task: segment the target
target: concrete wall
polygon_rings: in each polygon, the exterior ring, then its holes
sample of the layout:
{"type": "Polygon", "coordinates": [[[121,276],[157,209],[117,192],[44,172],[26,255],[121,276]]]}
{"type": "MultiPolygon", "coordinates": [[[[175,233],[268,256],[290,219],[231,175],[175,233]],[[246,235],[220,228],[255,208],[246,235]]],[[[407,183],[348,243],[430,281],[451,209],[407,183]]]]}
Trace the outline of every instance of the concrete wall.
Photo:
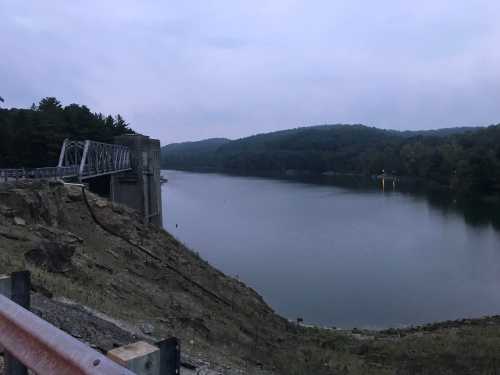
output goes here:
{"type": "Polygon", "coordinates": [[[143,213],[145,222],[149,222],[161,226],[162,224],[162,203],[160,177],[160,141],[141,135],[123,135],[115,137],[114,144],[121,144],[129,147],[131,155],[132,171],[112,176],[111,181],[111,189],[110,193],[112,201],[124,204],[143,213]]]}

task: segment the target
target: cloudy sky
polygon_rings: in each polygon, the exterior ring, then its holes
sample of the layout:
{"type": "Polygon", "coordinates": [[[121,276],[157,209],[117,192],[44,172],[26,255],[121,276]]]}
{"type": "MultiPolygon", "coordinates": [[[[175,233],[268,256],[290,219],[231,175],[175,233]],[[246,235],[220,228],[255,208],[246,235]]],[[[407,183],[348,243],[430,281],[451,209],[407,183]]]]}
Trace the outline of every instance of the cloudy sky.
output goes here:
{"type": "Polygon", "coordinates": [[[65,104],[76,103],[88,105],[93,111],[123,115],[136,130],[158,138],[164,143],[223,136],[233,138],[279,129],[326,123],[362,123],[383,128],[418,129],[500,123],[500,1],[496,0],[314,0],[187,0],[179,1],[119,0],[56,0],[50,1],[20,0],[0,0],[0,93],[5,99],[5,106],[26,107],[46,96],[56,96],[65,104]]]}

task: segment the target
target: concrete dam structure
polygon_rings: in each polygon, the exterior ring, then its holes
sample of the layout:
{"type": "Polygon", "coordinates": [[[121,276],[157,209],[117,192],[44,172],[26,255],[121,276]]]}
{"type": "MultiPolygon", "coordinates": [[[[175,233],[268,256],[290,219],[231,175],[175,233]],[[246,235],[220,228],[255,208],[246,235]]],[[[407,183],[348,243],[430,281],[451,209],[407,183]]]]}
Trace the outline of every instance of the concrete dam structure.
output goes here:
{"type": "Polygon", "coordinates": [[[144,221],[161,226],[162,224],[162,205],[160,171],[160,141],[143,135],[122,135],[115,138],[114,143],[128,147],[130,155],[131,170],[111,175],[110,180],[110,197],[112,201],[126,205],[141,212],[144,216],[144,221]]]}
{"type": "Polygon", "coordinates": [[[95,193],[109,198],[114,202],[126,205],[139,211],[143,216],[144,222],[162,226],[162,205],[160,171],[160,141],[143,135],[135,134],[116,136],[113,144],[98,142],[90,140],[83,141],[66,139],[62,145],[58,165],[54,166],[34,168],[0,169],[0,182],[9,182],[21,180],[57,180],[84,183],[95,193]]]}

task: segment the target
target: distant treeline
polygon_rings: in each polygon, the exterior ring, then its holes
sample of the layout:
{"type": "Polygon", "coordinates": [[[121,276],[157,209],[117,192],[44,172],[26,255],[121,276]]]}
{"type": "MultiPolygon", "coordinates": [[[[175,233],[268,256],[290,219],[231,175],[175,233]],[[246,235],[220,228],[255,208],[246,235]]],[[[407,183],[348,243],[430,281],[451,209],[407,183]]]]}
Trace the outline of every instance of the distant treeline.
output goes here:
{"type": "Polygon", "coordinates": [[[483,128],[455,128],[427,131],[401,132],[357,125],[322,125],[262,134],[236,140],[218,139],[169,145],[164,147],[162,151],[163,168],[182,169],[194,169],[207,168],[218,171],[252,174],[270,173],[281,174],[289,172],[321,174],[326,172],[341,173],[355,173],[374,175],[385,172],[445,186],[460,192],[478,192],[486,194],[496,194],[500,192],[500,125],[483,128]]]}
{"type": "Polygon", "coordinates": [[[99,113],[93,113],[84,105],[73,104],[63,107],[56,98],[48,97],[40,101],[38,105],[34,105],[29,109],[8,109],[0,108],[0,168],[31,167],[53,166],[57,164],[62,143],[65,138],[80,139],[88,139],[105,142],[112,142],[114,136],[133,132],[123,118],[119,114],[115,117],[103,115],[99,113]]]}

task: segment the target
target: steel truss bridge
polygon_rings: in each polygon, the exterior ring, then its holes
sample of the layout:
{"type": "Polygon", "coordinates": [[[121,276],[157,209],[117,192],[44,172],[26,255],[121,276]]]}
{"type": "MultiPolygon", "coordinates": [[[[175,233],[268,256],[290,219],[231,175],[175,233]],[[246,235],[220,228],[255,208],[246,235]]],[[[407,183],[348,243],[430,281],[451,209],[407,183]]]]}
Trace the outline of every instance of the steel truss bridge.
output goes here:
{"type": "Polygon", "coordinates": [[[128,146],[98,142],[89,140],[81,141],[74,141],[67,139],[63,142],[60,154],[58,165],[55,167],[31,168],[11,169],[0,169],[0,181],[10,181],[22,179],[77,179],[81,181],[85,179],[124,172],[132,169],[131,164],[130,152],[128,146]]]}

